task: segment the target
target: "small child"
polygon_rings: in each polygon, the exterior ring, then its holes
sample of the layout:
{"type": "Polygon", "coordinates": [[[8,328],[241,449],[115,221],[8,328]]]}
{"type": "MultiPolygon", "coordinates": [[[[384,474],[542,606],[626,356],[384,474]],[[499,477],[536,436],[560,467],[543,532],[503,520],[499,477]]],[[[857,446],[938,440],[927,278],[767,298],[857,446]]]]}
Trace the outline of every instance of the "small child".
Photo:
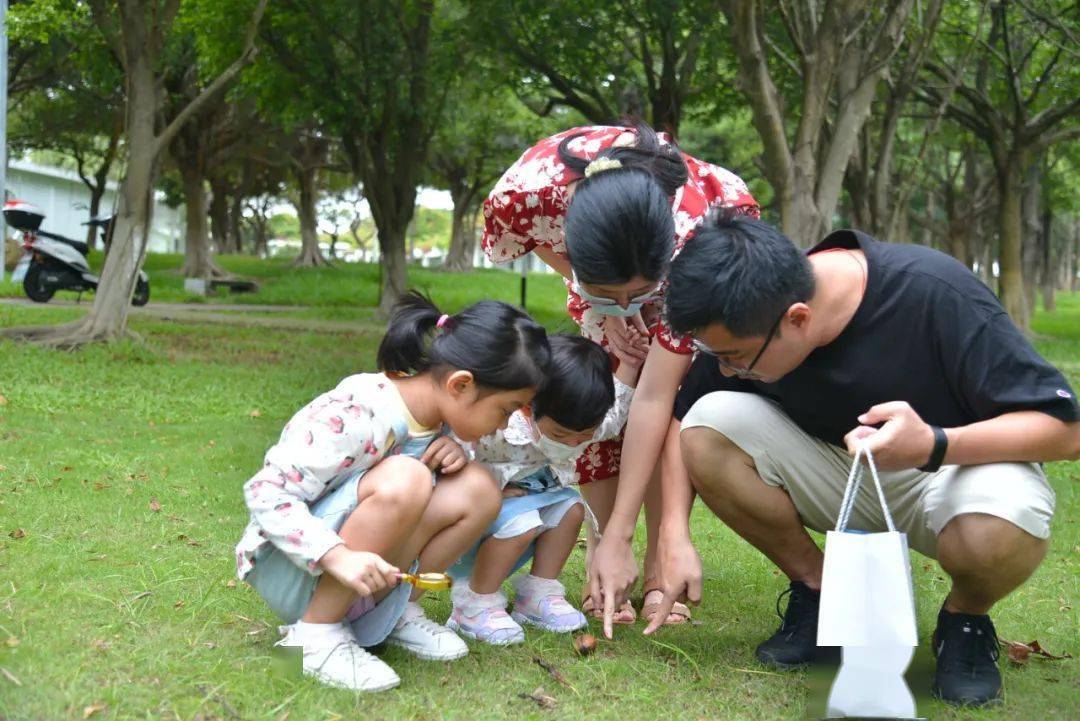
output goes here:
{"type": "Polygon", "coordinates": [[[613,378],[609,357],[600,345],[580,336],[557,335],[550,338],[552,357],[547,380],[528,407],[515,413],[506,429],[484,437],[475,446],[475,460],[490,467],[504,489],[502,509],[477,548],[450,571],[459,581],[452,590],[453,610],[448,626],[468,638],[496,645],[508,645],[524,641],[523,623],[554,632],[571,632],[587,625],[586,617],[566,600],[564,587],[557,579],[576,542],[587,509],[576,489],[576,461],[588,444],[617,436],[625,423],[639,368],[623,362],[613,378]],[[531,572],[516,578],[513,614],[506,613],[507,599],[499,590],[503,582],[532,557],[531,572]]]}
{"type": "Polygon", "coordinates": [[[287,625],[279,646],[301,647],[303,672],[329,685],[360,691],[379,691],[398,685],[398,674],[363,648],[387,641],[426,659],[451,660],[465,656],[468,647],[449,629],[425,618],[414,589],[399,582],[402,570],[443,571],[473,545],[497,515],[502,500],[488,470],[470,461],[459,445],[443,434],[446,428],[468,443],[505,426],[514,411],[528,404],[545,379],[551,353],[544,329],[522,311],[504,303],[484,300],[453,316],[444,315],[426,298],[410,292],[395,307],[377,354],[380,373],[353,374],[300,410],[286,425],[277,443],[267,452],[263,467],[243,488],[252,519],[236,549],[238,576],[250,583],[287,625]]]}

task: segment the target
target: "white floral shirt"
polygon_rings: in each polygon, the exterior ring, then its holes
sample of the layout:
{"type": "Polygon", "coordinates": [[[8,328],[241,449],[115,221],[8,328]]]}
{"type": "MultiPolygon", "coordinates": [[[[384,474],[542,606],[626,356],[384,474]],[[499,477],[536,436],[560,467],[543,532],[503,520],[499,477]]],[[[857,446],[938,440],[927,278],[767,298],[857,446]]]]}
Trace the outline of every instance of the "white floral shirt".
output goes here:
{"type": "MultiPolygon", "coordinates": [[[[480,439],[473,448],[473,457],[490,468],[503,488],[515,481],[525,478],[546,466],[550,466],[556,478],[562,486],[578,485],[577,456],[568,461],[560,461],[546,457],[538,444],[539,432],[531,418],[518,411],[512,415],[505,430],[501,430],[480,439]]],[[[615,400],[591,439],[577,446],[579,455],[595,442],[617,437],[626,423],[634,389],[614,377],[615,400]]]]}
{"type": "Polygon", "coordinates": [[[250,521],[236,549],[237,574],[243,580],[254,567],[257,551],[272,543],[299,566],[313,575],[320,575],[319,558],[343,540],[309,512],[311,505],[346,482],[353,475],[373,467],[408,439],[408,427],[400,394],[384,374],[356,374],[343,379],[335,389],[317,397],[294,415],[285,426],[277,443],[266,452],[263,467],[243,486],[244,499],[251,513],[250,521]]]}

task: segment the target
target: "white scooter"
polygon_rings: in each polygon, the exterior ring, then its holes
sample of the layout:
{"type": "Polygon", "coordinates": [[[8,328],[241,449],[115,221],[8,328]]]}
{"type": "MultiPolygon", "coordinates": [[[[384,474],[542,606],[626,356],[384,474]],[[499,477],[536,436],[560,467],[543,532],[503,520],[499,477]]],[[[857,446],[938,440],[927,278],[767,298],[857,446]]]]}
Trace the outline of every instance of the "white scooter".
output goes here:
{"type": "MultiPolygon", "coordinates": [[[[41,230],[40,226],[45,216],[39,208],[24,201],[13,200],[5,202],[3,212],[8,225],[23,233],[23,247],[30,256],[30,261],[23,279],[23,289],[32,301],[43,303],[48,302],[57,290],[73,290],[79,292],[97,289],[100,278],[90,270],[86,257],[89,251],[86,243],[41,230]]],[[[131,302],[137,307],[148,303],[150,291],[148,276],[141,269],[131,302]]],[[[87,224],[106,229],[112,218],[91,219],[87,224]]]]}

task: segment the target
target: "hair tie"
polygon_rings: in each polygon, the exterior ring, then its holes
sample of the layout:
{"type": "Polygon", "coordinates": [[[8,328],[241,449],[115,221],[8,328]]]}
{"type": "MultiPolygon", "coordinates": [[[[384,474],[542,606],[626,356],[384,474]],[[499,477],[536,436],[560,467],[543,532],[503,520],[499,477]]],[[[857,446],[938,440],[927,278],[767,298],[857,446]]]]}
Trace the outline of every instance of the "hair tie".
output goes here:
{"type": "Polygon", "coordinates": [[[587,179],[595,174],[609,170],[623,168],[622,162],[617,159],[606,157],[598,157],[589,163],[584,170],[584,175],[587,179]]]}
{"type": "Polygon", "coordinates": [[[436,324],[436,329],[441,329],[445,327],[451,317],[447,314],[442,314],[439,318],[436,324]]]}

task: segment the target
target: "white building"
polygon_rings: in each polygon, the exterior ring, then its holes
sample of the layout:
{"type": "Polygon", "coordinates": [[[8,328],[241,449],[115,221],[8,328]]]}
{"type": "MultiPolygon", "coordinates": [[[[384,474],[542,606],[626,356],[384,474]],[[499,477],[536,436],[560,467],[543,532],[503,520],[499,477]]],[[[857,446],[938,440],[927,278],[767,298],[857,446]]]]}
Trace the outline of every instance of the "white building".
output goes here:
{"type": "MultiPolygon", "coordinates": [[[[42,229],[78,240],[85,240],[87,228],[81,224],[89,219],[90,193],[74,170],[38,164],[26,159],[10,160],[7,170],[7,198],[23,200],[40,207],[45,214],[42,229]]],[[[151,237],[147,252],[164,253],[184,252],[184,227],[183,206],[173,209],[164,204],[164,194],[157,192],[155,199],[151,237]]],[[[110,180],[101,202],[100,214],[110,215],[116,208],[118,184],[110,180]]]]}

